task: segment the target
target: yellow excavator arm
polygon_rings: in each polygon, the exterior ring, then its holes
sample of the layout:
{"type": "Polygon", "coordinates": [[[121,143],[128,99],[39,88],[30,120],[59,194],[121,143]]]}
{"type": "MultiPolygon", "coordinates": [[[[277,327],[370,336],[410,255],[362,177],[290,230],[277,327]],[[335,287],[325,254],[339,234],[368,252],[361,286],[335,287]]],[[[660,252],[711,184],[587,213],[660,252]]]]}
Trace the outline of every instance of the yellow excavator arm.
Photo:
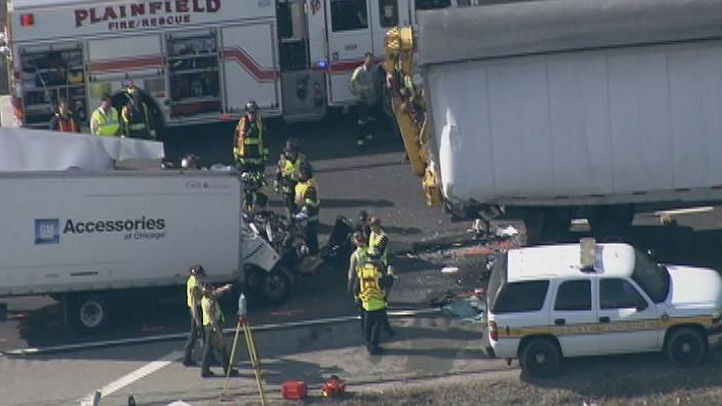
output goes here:
{"type": "Polygon", "coordinates": [[[430,147],[430,126],[424,105],[422,89],[417,89],[413,82],[413,66],[414,39],[412,27],[394,27],[387,32],[385,38],[385,63],[390,101],[394,119],[400,131],[407,155],[413,172],[422,178],[422,186],[427,204],[431,206],[439,206],[441,199],[436,172],[430,147]]]}

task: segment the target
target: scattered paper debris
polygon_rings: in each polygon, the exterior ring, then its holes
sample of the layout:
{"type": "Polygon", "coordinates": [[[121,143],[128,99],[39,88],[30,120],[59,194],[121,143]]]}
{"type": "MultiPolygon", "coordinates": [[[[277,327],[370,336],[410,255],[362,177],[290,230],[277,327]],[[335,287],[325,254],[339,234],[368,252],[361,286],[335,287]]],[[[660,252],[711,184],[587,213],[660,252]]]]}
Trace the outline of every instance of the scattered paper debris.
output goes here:
{"type": "Polygon", "coordinates": [[[443,273],[446,274],[450,274],[457,273],[459,270],[459,268],[454,266],[447,266],[441,269],[442,274],[443,273]]]}

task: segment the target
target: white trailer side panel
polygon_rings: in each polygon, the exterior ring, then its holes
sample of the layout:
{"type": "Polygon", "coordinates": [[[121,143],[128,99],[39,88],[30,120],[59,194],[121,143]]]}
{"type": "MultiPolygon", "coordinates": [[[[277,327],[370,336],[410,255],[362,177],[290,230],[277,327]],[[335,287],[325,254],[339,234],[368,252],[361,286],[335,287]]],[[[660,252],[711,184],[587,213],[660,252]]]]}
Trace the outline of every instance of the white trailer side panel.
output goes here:
{"type": "Polygon", "coordinates": [[[659,191],[669,192],[672,199],[697,198],[701,195],[675,196],[674,190],[702,188],[716,196],[721,192],[708,190],[722,184],[722,126],[720,116],[722,109],[722,54],[719,40],[568,52],[430,65],[426,72],[444,197],[452,201],[504,202],[519,196],[543,199],[568,196],[617,196],[659,191]]]}
{"type": "Polygon", "coordinates": [[[7,295],[171,285],[185,283],[188,267],[195,263],[202,263],[213,280],[229,281],[239,271],[240,253],[240,185],[237,177],[225,175],[181,174],[109,174],[38,173],[0,176],[0,295],[7,295]]]}

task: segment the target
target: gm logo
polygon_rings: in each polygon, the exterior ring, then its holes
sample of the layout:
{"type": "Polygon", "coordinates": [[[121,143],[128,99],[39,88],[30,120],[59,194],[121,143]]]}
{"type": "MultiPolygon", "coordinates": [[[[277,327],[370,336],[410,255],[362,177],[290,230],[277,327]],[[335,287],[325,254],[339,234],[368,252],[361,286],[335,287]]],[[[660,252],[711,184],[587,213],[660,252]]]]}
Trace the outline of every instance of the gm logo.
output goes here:
{"type": "Polygon", "coordinates": [[[35,244],[59,244],[59,219],[35,219],[35,244]]]}

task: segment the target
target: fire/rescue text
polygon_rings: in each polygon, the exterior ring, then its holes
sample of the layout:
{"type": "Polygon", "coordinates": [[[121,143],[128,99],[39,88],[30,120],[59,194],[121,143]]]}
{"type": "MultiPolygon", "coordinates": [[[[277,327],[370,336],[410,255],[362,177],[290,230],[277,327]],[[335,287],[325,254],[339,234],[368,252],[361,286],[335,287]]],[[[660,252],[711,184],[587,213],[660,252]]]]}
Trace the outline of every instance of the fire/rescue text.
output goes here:
{"type": "Polygon", "coordinates": [[[217,13],[221,7],[221,0],[166,0],[164,1],[155,1],[132,3],[122,5],[77,9],[75,11],[75,23],[77,28],[87,24],[94,24],[108,22],[109,30],[128,29],[136,29],[144,27],[180,24],[190,22],[190,13],[217,13]],[[140,17],[154,16],[150,18],[140,18],[140,17]]]}

